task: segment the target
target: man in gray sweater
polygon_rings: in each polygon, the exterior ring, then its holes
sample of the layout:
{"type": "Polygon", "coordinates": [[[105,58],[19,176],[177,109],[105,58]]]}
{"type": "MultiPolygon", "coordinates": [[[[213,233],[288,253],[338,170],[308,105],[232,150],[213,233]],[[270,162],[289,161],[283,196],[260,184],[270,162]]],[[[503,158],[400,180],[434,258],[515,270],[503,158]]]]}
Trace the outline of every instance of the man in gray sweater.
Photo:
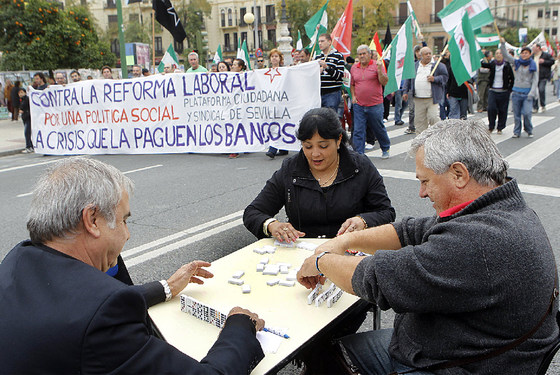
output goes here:
{"type": "Polygon", "coordinates": [[[400,222],[342,235],[319,246],[314,255],[305,260],[298,274],[298,282],[310,289],[326,277],[346,291],[378,304],[383,309],[392,308],[396,313],[394,329],[366,332],[345,337],[340,340],[351,360],[364,374],[385,374],[412,370],[416,374],[535,374],[542,359],[559,334],[555,318],[558,307],[557,299],[551,299],[557,286],[555,259],[545,231],[535,212],[527,206],[515,180],[507,177],[507,165],[481,122],[458,120],[445,120],[429,128],[412,141],[411,153],[416,158],[416,175],[420,182],[420,197],[430,198],[437,215],[418,219],[406,217],[400,222]],[[344,256],[346,249],[359,250],[374,255],[363,257],[344,256]],[[530,336],[517,345],[511,344],[523,336],[530,336]],[[505,352],[498,354],[496,350],[504,348],[505,352]]]}

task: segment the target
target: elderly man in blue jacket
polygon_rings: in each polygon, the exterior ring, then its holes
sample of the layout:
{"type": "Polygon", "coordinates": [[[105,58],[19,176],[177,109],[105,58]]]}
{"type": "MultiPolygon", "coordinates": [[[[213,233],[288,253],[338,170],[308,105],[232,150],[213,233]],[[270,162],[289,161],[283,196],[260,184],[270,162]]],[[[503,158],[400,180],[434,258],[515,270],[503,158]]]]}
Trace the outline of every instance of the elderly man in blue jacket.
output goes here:
{"type": "Polygon", "coordinates": [[[408,100],[409,95],[413,95],[415,110],[415,121],[416,133],[419,134],[435,123],[439,121],[439,104],[443,102],[445,97],[445,87],[449,76],[446,68],[444,64],[437,64],[432,61],[432,50],[428,47],[422,47],[420,51],[421,59],[415,63],[416,73],[416,78],[405,80],[403,87],[403,93],[402,100],[408,100]]]}

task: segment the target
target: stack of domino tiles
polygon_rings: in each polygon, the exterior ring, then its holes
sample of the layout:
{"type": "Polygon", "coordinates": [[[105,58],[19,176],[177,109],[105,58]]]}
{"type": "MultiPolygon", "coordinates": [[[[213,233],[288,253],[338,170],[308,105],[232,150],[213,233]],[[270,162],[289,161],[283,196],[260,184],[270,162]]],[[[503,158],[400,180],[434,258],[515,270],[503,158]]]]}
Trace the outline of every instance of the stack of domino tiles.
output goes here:
{"type": "MultiPolygon", "coordinates": [[[[296,270],[290,270],[292,264],[286,263],[271,263],[269,256],[263,256],[256,267],[256,271],[269,276],[278,276],[278,274],[285,274],[287,279],[283,280],[280,278],[273,278],[266,281],[268,286],[280,285],[290,287],[295,286],[296,274],[296,270]]],[[[276,251],[276,246],[267,245],[260,248],[253,249],[253,252],[263,255],[266,254],[274,254],[276,251]]]]}
{"type": "Polygon", "coordinates": [[[251,290],[250,286],[246,284],[244,286],[244,281],[240,279],[245,273],[246,272],[239,270],[241,271],[236,271],[228,281],[229,284],[238,285],[238,286],[242,286],[242,292],[245,293],[249,293],[252,291],[251,290]]]}
{"type": "Polygon", "coordinates": [[[330,308],[339,300],[343,293],[342,289],[338,288],[333,282],[326,291],[322,292],[323,284],[318,284],[308,296],[307,303],[311,305],[314,301],[317,308],[326,301],[327,303],[327,307],[330,308]]]}
{"type": "Polygon", "coordinates": [[[199,319],[214,325],[219,328],[223,328],[227,319],[227,315],[185,294],[181,294],[180,299],[181,311],[189,314],[199,319]]]}

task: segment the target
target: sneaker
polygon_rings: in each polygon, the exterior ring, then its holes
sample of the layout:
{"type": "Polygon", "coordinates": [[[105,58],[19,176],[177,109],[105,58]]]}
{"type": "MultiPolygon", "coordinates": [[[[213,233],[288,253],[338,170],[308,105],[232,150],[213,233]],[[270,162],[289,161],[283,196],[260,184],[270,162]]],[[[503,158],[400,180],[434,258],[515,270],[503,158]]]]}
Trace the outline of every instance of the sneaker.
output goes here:
{"type": "Polygon", "coordinates": [[[488,133],[491,134],[493,133],[494,129],[488,129],[488,133]]]}
{"type": "Polygon", "coordinates": [[[543,105],[540,109],[540,113],[542,113],[546,112],[546,107],[544,106],[543,105]]]}
{"type": "Polygon", "coordinates": [[[267,151],[265,155],[269,157],[270,159],[274,159],[276,155],[274,152],[268,151],[267,151]]]}
{"type": "Polygon", "coordinates": [[[502,135],[502,130],[497,130],[497,134],[500,135],[502,135]]]}
{"type": "Polygon", "coordinates": [[[383,123],[385,123],[389,120],[388,119],[383,118],[383,123]]]}
{"type": "Polygon", "coordinates": [[[405,123],[401,120],[400,120],[396,122],[395,121],[395,125],[400,126],[404,124],[405,123]]]}
{"type": "Polygon", "coordinates": [[[407,129],[404,131],[404,134],[415,134],[415,130],[407,129]]]}
{"type": "Polygon", "coordinates": [[[532,133],[528,133],[528,138],[533,138],[534,137],[532,133]]]}
{"type": "Polygon", "coordinates": [[[22,153],[34,153],[34,149],[32,148],[27,148],[23,150],[22,149],[22,153]]]}
{"type": "Polygon", "coordinates": [[[239,154],[237,153],[233,153],[229,154],[228,158],[230,159],[234,159],[239,157],[239,154]]]}
{"type": "Polygon", "coordinates": [[[521,136],[518,134],[513,134],[512,138],[518,138],[521,136]]]}
{"type": "Polygon", "coordinates": [[[389,156],[389,151],[383,151],[382,154],[381,159],[388,159],[390,155],[389,156]]]}
{"type": "Polygon", "coordinates": [[[538,109],[534,109],[533,108],[532,113],[538,113],[538,109]]]}
{"type": "Polygon", "coordinates": [[[278,156],[281,156],[288,155],[288,151],[286,150],[279,150],[277,153],[278,156]]]}

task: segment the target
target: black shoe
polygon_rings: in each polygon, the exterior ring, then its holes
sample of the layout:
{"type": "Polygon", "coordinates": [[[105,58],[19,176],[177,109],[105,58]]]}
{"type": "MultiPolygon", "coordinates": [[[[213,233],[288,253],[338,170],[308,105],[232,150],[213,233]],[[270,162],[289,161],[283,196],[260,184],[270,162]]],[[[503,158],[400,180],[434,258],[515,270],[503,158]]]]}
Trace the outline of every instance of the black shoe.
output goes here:
{"type": "Polygon", "coordinates": [[[394,122],[396,123],[394,124],[399,126],[404,124],[404,122],[402,121],[401,121],[394,122]]]}
{"type": "Polygon", "coordinates": [[[275,153],[271,151],[267,151],[265,155],[269,157],[270,159],[274,159],[275,157],[275,153]]]}
{"type": "Polygon", "coordinates": [[[288,151],[286,150],[278,150],[277,155],[280,156],[288,155],[288,151]]]}

